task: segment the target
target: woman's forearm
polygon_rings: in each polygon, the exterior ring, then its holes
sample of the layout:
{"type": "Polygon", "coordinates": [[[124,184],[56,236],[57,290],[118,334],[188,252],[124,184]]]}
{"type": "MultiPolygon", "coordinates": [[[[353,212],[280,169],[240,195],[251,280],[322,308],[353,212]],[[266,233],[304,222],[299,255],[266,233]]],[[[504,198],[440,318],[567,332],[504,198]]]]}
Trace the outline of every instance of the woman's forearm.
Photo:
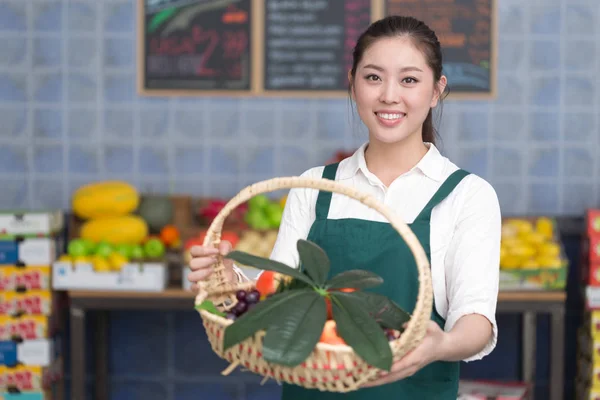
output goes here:
{"type": "Polygon", "coordinates": [[[488,343],[493,334],[492,325],[488,319],[481,315],[477,314],[471,314],[463,316],[459,319],[451,330],[445,334],[444,340],[439,349],[440,352],[439,359],[445,361],[460,361],[469,358],[482,351],[488,343]]]}

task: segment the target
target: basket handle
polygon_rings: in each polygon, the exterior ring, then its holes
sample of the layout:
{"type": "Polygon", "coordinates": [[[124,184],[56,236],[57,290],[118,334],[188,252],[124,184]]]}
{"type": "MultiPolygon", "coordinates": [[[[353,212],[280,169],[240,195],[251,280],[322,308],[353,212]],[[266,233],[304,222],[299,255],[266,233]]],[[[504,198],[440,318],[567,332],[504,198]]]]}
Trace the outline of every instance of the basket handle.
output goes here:
{"type": "MultiPolygon", "coordinates": [[[[279,177],[255,183],[244,188],[225,205],[212,222],[206,234],[204,241],[204,246],[218,246],[221,237],[224,221],[234,209],[256,195],[282,189],[301,188],[309,188],[346,195],[377,211],[387,218],[392,226],[405,241],[414,256],[418,270],[419,286],[416,305],[403,337],[407,336],[420,342],[425,333],[432,309],[433,303],[433,295],[430,266],[427,256],[420,242],[405,222],[389,208],[372,196],[362,193],[351,187],[329,179],[317,179],[301,177],[279,177]]],[[[223,293],[231,291],[237,287],[245,287],[249,284],[232,285],[226,280],[222,258],[219,255],[214,273],[201,285],[201,289],[214,293],[223,293]]]]}

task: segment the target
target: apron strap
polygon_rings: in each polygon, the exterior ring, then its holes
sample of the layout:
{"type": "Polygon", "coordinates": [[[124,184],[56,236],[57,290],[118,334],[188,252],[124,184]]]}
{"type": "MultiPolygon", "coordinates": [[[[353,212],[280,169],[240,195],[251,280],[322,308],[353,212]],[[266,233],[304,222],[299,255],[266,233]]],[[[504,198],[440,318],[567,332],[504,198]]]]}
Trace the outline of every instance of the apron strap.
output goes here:
{"type": "Polygon", "coordinates": [[[443,201],[456,187],[462,180],[465,177],[470,174],[470,173],[462,169],[459,169],[453,173],[448,177],[437,191],[433,196],[415,220],[423,219],[425,218],[429,219],[433,208],[443,201]]]}
{"type": "MultiPolygon", "coordinates": [[[[332,192],[320,191],[319,192],[316,204],[316,219],[327,219],[332,196],[332,192]]],[[[339,163],[334,163],[325,166],[322,176],[323,179],[335,180],[337,170],[339,163]]]]}

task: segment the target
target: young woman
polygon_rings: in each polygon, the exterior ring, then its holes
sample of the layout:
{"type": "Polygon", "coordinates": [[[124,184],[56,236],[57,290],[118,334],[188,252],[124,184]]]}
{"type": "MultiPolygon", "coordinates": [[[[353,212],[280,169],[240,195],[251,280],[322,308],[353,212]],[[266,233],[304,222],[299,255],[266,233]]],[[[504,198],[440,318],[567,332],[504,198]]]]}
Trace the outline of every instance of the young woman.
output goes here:
{"type": "MultiPolygon", "coordinates": [[[[359,115],[369,132],[369,140],[349,158],[335,164],[313,168],[302,174],[308,177],[333,179],[374,196],[397,212],[410,226],[430,258],[434,296],[434,308],[425,338],[419,346],[393,365],[393,369],[358,391],[347,394],[326,393],[284,384],[283,400],[386,399],[456,400],[457,396],[460,361],[478,360],[491,352],[496,345],[497,333],[495,314],[498,290],[501,217],[496,192],[485,180],[461,169],[440,154],[434,144],[432,112],[445,92],[447,82],[442,73],[442,53],[436,34],[420,21],[407,17],[393,16],[373,23],[359,38],[353,53],[353,66],[349,73],[350,91],[359,115]]],[[[308,189],[292,189],[289,194],[277,240],[271,258],[297,266],[296,242],[300,238],[311,240],[324,248],[332,262],[332,275],[347,269],[369,268],[385,279],[378,292],[391,298],[406,310],[414,310],[418,281],[414,259],[400,236],[379,213],[345,196],[308,189]]],[[[196,247],[192,249],[190,281],[197,282],[210,276],[216,253],[226,254],[232,246],[222,242],[219,249],[196,247]]],[[[232,264],[227,263],[228,278],[235,280],[245,278],[232,264]]]]}

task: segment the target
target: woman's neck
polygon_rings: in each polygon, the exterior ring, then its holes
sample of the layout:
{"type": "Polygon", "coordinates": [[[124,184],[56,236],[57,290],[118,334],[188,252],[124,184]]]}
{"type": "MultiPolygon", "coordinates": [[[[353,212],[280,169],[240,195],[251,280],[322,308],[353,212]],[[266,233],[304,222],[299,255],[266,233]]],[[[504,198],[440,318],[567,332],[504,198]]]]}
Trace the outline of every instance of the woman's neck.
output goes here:
{"type": "Polygon", "coordinates": [[[412,169],[424,156],[427,153],[428,149],[419,136],[418,140],[407,141],[403,141],[395,143],[384,143],[376,141],[370,141],[365,151],[365,161],[370,172],[377,176],[386,187],[390,185],[396,178],[412,169]]]}

